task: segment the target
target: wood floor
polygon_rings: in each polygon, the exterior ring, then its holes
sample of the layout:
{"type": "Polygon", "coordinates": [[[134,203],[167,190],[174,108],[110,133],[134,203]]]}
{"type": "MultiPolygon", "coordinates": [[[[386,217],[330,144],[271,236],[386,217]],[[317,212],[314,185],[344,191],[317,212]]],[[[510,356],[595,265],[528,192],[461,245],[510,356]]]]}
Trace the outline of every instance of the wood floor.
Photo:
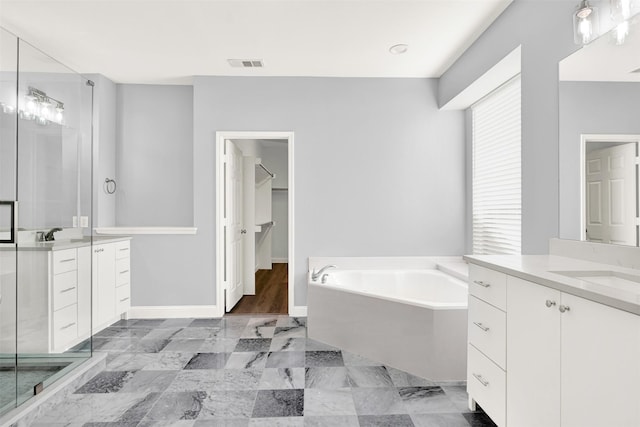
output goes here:
{"type": "Polygon", "coordinates": [[[288,310],[288,264],[284,263],[277,264],[273,263],[272,270],[258,270],[255,277],[256,283],[256,295],[244,295],[241,299],[229,314],[287,314],[288,310]]]}

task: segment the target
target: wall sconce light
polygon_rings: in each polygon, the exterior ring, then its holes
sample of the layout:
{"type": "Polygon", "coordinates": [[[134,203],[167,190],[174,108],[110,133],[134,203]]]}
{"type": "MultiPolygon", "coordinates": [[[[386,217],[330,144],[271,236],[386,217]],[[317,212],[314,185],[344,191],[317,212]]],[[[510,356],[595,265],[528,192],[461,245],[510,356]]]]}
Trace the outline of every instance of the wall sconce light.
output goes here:
{"type": "MultiPolygon", "coordinates": [[[[35,120],[37,124],[46,125],[52,122],[62,124],[64,120],[64,103],[47,95],[45,92],[33,87],[29,87],[27,93],[24,97],[24,105],[19,112],[19,118],[27,120],[35,120]]],[[[15,112],[15,107],[2,103],[2,109],[4,113],[11,113],[15,112]]]]}
{"type": "Polygon", "coordinates": [[[594,40],[599,34],[599,18],[597,8],[591,6],[587,0],[582,0],[573,15],[574,41],[576,44],[581,45],[587,44],[594,40]]]}
{"type": "Polygon", "coordinates": [[[629,33],[630,29],[629,19],[631,19],[635,5],[632,0],[610,0],[611,18],[612,21],[615,26],[611,34],[612,34],[613,40],[615,44],[620,45],[624,44],[629,33]]]}

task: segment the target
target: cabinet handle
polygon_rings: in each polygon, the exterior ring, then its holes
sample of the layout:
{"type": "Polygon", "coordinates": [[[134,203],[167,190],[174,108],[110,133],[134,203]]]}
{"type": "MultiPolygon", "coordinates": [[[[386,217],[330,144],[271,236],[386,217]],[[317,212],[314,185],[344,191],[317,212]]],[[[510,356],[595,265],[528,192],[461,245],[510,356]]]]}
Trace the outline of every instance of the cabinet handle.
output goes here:
{"type": "Polygon", "coordinates": [[[124,270],[120,272],[120,274],[124,274],[129,272],[128,268],[127,270],[124,270]]]}
{"type": "Polygon", "coordinates": [[[69,258],[71,259],[66,259],[58,261],[61,263],[64,263],[74,261],[77,259],[73,258],[69,258]]]}
{"type": "Polygon", "coordinates": [[[127,298],[120,299],[120,302],[123,302],[129,300],[129,297],[125,297],[127,298]]]}
{"type": "Polygon", "coordinates": [[[475,325],[485,332],[489,331],[490,328],[485,326],[481,323],[477,322],[473,322],[474,326],[475,325]]]}
{"type": "Polygon", "coordinates": [[[73,290],[77,287],[73,286],[75,287],[70,287],[62,290],[61,289],[60,294],[68,292],[73,290]]]}
{"type": "Polygon", "coordinates": [[[128,248],[120,248],[119,251],[127,251],[130,249],[128,248]]]}
{"type": "Polygon", "coordinates": [[[570,311],[570,307],[568,306],[562,305],[561,304],[558,308],[561,313],[564,313],[566,311],[570,311]]]}
{"type": "Polygon", "coordinates": [[[549,308],[556,305],[556,302],[551,300],[546,300],[545,305],[549,308]]]}
{"type": "Polygon", "coordinates": [[[76,323],[74,322],[72,323],[71,323],[65,326],[60,328],[60,330],[64,330],[69,328],[75,325],[76,323]]]}
{"type": "Polygon", "coordinates": [[[478,374],[472,373],[472,374],[483,386],[488,387],[489,383],[489,382],[482,378],[482,376],[478,374]]]}
{"type": "Polygon", "coordinates": [[[474,283],[478,285],[486,288],[490,287],[490,283],[486,283],[482,281],[474,281],[474,283]]]}

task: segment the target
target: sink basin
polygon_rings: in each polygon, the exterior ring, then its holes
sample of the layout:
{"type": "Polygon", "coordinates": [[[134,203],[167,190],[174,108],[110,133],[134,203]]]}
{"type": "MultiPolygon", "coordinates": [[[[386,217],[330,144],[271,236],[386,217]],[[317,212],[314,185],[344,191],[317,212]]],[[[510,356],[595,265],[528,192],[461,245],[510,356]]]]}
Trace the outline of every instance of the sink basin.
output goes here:
{"type": "Polygon", "coordinates": [[[568,277],[577,279],[604,286],[613,287],[626,290],[633,292],[640,292],[640,276],[632,275],[609,270],[578,270],[576,271],[550,271],[551,273],[558,274],[568,277]]]}

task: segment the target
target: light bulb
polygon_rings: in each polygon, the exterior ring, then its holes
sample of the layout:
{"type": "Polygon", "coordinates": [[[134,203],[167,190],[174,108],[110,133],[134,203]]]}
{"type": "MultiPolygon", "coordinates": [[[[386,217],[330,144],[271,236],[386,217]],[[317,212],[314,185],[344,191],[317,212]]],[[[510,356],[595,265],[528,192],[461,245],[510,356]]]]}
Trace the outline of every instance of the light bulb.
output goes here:
{"type": "Polygon", "coordinates": [[[34,97],[30,96],[25,96],[26,102],[26,113],[27,113],[31,116],[35,115],[37,112],[37,105],[34,97]]]}
{"type": "Polygon", "coordinates": [[[52,112],[50,106],[51,108],[51,103],[45,100],[44,100],[39,104],[41,105],[40,112],[40,117],[46,121],[46,120],[50,120],[52,112]]]}
{"type": "Polygon", "coordinates": [[[623,21],[615,27],[613,32],[614,40],[617,45],[621,45],[625,42],[627,37],[629,34],[630,27],[628,21],[623,21]]]}
{"type": "Polygon", "coordinates": [[[610,0],[611,6],[611,17],[615,24],[628,19],[632,16],[632,12],[634,5],[632,0],[610,0]]]}
{"type": "Polygon", "coordinates": [[[582,42],[585,44],[589,42],[591,40],[592,26],[590,21],[586,19],[581,19],[579,25],[579,31],[582,37],[582,42]]]}
{"type": "Polygon", "coordinates": [[[63,111],[65,111],[61,108],[56,108],[56,110],[55,121],[60,124],[64,123],[63,122],[63,111]]]}
{"type": "Polygon", "coordinates": [[[582,0],[573,15],[574,31],[574,43],[581,45],[588,44],[598,36],[599,28],[598,8],[591,6],[587,0],[582,0]]]}

